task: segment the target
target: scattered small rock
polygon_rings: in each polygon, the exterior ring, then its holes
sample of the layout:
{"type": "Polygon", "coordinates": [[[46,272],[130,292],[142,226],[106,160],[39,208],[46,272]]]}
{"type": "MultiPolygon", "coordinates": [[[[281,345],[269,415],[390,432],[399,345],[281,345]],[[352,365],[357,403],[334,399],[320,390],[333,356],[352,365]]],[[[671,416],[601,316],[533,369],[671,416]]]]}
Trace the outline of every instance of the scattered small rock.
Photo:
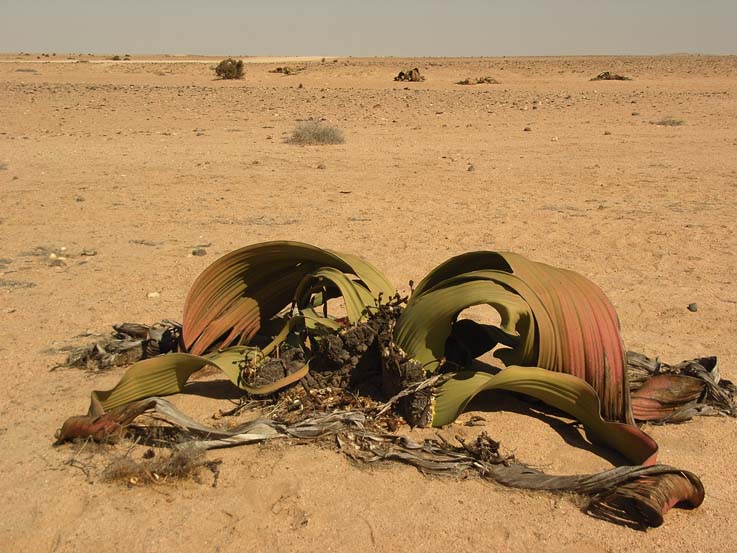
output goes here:
{"type": "Polygon", "coordinates": [[[81,255],[89,257],[97,255],[97,251],[94,249],[88,248],[86,248],[82,250],[81,255]]]}
{"type": "Polygon", "coordinates": [[[191,255],[194,256],[205,256],[207,253],[206,249],[199,247],[201,248],[195,248],[191,251],[191,255]]]}
{"type": "Polygon", "coordinates": [[[551,139],[551,142],[558,142],[559,140],[557,136],[553,136],[551,139]]]}
{"type": "Polygon", "coordinates": [[[605,137],[606,136],[608,136],[612,134],[610,131],[606,130],[604,132],[605,137]]]}
{"type": "Polygon", "coordinates": [[[322,170],[326,169],[326,165],[323,163],[319,163],[316,167],[317,169],[321,169],[322,170]]]}
{"type": "Polygon", "coordinates": [[[155,291],[154,292],[150,292],[147,294],[147,298],[151,299],[155,299],[160,297],[160,293],[155,291]]]}
{"type": "Polygon", "coordinates": [[[469,164],[467,168],[467,171],[470,172],[475,171],[475,168],[473,164],[469,164]]]}
{"type": "Polygon", "coordinates": [[[531,127],[528,126],[524,128],[523,131],[528,132],[532,131],[531,127]]]}
{"type": "Polygon", "coordinates": [[[695,303],[690,303],[687,307],[687,309],[691,312],[697,312],[698,310],[698,305],[695,303]]]}

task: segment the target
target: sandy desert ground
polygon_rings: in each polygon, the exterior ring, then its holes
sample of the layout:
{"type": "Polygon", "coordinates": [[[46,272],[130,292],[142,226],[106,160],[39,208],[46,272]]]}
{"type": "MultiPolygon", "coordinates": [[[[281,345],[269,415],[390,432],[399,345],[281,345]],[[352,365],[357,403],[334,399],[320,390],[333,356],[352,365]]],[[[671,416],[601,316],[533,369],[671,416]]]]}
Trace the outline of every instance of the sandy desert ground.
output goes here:
{"type": "MultiPolygon", "coordinates": [[[[513,491],[479,481],[427,478],[408,466],[361,469],[331,449],[273,444],[210,452],[224,461],[217,488],[207,479],[148,487],[103,483],[98,475],[106,455],[85,450],[79,458],[92,467],[89,478],[70,463],[74,446],[52,447],[54,432],[67,416],[86,412],[90,390],[113,386],[124,370],[93,376],[78,370],[48,370],[65,358],[61,349],[122,321],[151,322],[180,316],[186,290],[204,267],[231,249],[263,240],[290,239],[361,254],[382,268],[401,290],[449,256],[474,249],[510,250],[583,273],[604,289],[619,311],[626,346],[671,362],[706,354],[718,355],[723,376],[737,380],[737,56],[430,59],[249,59],[244,81],[215,81],[210,60],[150,56],[119,62],[76,56],[37,57],[5,54],[0,59],[0,342],[5,384],[0,399],[0,551],[495,551],[734,551],[735,545],[737,420],[706,417],[680,426],[646,427],[661,446],[660,460],[702,476],[707,500],[695,511],[673,510],[661,527],[644,533],[589,518],[569,498],[513,491]],[[284,142],[300,118],[323,117],[346,134],[343,145],[298,147],[284,142]],[[417,66],[428,79],[421,83],[397,83],[391,79],[401,68],[417,66]],[[489,75],[501,81],[498,85],[457,86],[456,80],[489,75]],[[589,82],[603,70],[632,76],[627,82],[589,82]],[[268,72],[283,63],[305,67],[298,75],[285,76],[268,72]],[[190,256],[193,247],[208,243],[204,257],[190,256]],[[655,124],[668,117],[684,121],[676,127],[655,124]]],[[[544,421],[502,402],[484,427],[446,430],[471,436],[485,429],[521,460],[559,474],[601,470],[611,465],[592,451],[573,448],[544,421]]],[[[186,410],[206,420],[223,402],[187,396],[177,399],[186,410]]]]}

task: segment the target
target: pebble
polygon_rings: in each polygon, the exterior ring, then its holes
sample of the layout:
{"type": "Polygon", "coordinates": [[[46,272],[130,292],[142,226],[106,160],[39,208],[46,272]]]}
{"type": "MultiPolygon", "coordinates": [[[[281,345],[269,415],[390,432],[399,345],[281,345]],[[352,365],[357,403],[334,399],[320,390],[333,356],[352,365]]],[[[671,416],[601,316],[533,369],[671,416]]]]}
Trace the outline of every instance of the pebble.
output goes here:
{"type": "Polygon", "coordinates": [[[193,256],[203,256],[207,254],[207,251],[203,248],[194,248],[191,252],[192,257],[193,256]]]}
{"type": "Polygon", "coordinates": [[[475,168],[473,164],[469,164],[467,170],[468,171],[470,172],[475,171],[475,168]]]}
{"type": "Polygon", "coordinates": [[[147,298],[151,299],[155,299],[160,297],[160,293],[158,292],[150,292],[147,294],[147,298]]]}
{"type": "Polygon", "coordinates": [[[531,127],[525,127],[523,130],[523,131],[528,132],[532,131],[531,127]]]}
{"type": "Polygon", "coordinates": [[[611,135],[611,132],[607,130],[605,132],[604,130],[604,135],[607,136],[611,135]]]}
{"type": "Polygon", "coordinates": [[[323,170],[326,169],[326,165],[323,163],[319,163],[316,168],[319,169],[323,170]]]}
{"type": "Polygon", "coordinates": [[[81,255],[84,256],[95,256],[97,255],[97,251],[93,249],[88,249],[86,248],[82,250],[81,255]]]}
{"type": "Polygon", "coordinates": [[[698,307],[696,303],[690,303],[687,307],[687,309],[691,312],[696,312],[698,311],[698,307]]]}

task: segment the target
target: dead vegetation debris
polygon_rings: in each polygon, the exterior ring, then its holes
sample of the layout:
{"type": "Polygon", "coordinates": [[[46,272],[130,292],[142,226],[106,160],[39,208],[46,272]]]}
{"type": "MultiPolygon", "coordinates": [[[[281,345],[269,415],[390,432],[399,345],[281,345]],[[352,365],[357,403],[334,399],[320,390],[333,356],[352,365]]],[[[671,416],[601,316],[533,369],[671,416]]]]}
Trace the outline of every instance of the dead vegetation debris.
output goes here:
{"type": "Polygon", "coordinates": [[[198,483],[202,483],[201,473],[204,468],[213,474],[212,487],[217,487],[222,459],[208,460],[205,454],[206,450],[195,443],[186,443],[163,454],[150,448],[145,450],[140,459],[133,459],[130,449],[126,454],[113,459],[104,469],[101,476],[104,481],[113,482],[122,482],[130,486],[140,485],[161,484],[173,481],[191,479],[198,483]]]}
{"type": "Polygon", "coordinates": [[[270,73],[274,73],[281,74],[286,76],[293,75],[297,74],[305,70],[305,67],[299,67],[281,66],[269,71],[270,73]]]}
{"type": "Polygon", "coordinates": [[[620,81],[627,81],[632,80],[632,78],[611,72],[605,71],[590,79],[592,81],[609,81],[613,80],[620,81]]]}
{"type": "Polygon", "coordinates": [[[425,77],[421,75],[418,68],[411,68],[413,69],[402,70],[398,74],[394,79],[394,81],[415,82],[421,82],[425,80],[425,77]]]}
{"type": "Polygon", "coordinates": [[[101,337],[92,343],[71,348],[65,361],[56,367],[82,368],[94,372],[104,371],[116,367],[129,365],[139,360],[156,356],[160,354],[178,351],[181,334],[181,325],[175,321],[165,320],[149,326],[137,323],[123,323],[112,326],[114,330],[111,335],[101,337]]]}
{"type": "Polygon", "coordinates": [[[500,84],[500,82],[492,77],[488,76],[484,76],[482,77],[473,78],[469,77],[464,79],[456,82],[456,84],[461,85],[470,85],[493,84],[500,84]]]}

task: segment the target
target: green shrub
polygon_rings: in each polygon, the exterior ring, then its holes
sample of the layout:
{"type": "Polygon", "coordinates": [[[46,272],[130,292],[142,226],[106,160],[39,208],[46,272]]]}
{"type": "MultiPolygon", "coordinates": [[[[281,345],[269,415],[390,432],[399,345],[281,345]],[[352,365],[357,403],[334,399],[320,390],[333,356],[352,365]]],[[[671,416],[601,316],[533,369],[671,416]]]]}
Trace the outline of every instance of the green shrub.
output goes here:
{"type": "Polygon", "coordinates": [[[215,72],[217,76],[223,79],[239,79],[243,78],[245,72],[244,65],[242,60],[235,60],[232,58],[223,59],[216,67],[215,72]]]}

